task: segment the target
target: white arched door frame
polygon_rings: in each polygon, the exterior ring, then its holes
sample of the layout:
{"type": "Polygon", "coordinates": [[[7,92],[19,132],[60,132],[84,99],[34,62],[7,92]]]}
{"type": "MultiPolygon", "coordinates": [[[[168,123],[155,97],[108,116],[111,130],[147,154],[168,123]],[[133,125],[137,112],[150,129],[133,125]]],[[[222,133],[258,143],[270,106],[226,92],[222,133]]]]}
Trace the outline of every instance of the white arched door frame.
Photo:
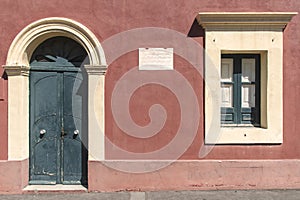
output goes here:
{"type": "Polygon", "coordinates": [[[29,72],[30,68],[29,61],[32,54],[37,46],[47,39],[57,36],[63,36],[68,37],[76,41],[84,47],[89,57],[90,64],[85,66],[88,76],[88,119],[89,141],[88,145],[89,153],[89,160],[104,160],[104,77],[107,67],[104,52],[101,45],[94,34],[85,26],[73,20],[65,18],[45,18],[32,23],[23,29],[16,37],[11,44],[8,54],[6,64],[4,67],[8,77],[8,160],[24,160],[29,158],[29,72]]]}

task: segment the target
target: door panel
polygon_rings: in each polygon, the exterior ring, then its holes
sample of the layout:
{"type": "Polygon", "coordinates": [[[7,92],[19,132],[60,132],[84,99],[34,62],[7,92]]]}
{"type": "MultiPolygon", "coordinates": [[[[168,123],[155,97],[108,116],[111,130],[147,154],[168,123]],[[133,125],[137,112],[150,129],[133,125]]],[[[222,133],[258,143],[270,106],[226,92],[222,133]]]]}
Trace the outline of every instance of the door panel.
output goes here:
{"type": "Polygon", "coordinates": [[[81,88],[83,85],[82,74],[80,73],[64,72],[64,96],[63,121],[65,133],[63,143],[64,150],[63,155],[63,169],[64,183],[74,184],[80,182],[85,183],[86,181],[86,173],[83,163],[87,162],[87,155],[84,151],[84,144],[82,144],[83,139],[85,131],[83,131],[82,126],[82,117],[83,109],[82,104],[84,96],[81,92],[81,88]]]}
{"type": "Polygon", "coordinates": [[[57,97],[58,88],[57,79],[57,72],[49,72],[45,73],[41,72],[36,72],[31,74],[31,79],[30,86],[31,84],[30,96],[31,104],[30,108],[31,114],[31,138],[30,142],[31,146],[31,180],[40,181],[49,181],[49,183],[55,183],[56,179],[57,169],[57,150],[59,147],[58,143],[59,139],[57,134],[59,131],[58,106],[59,101],[57,97]],[[45,132],[43,135],[43,131],[45,132]]]}

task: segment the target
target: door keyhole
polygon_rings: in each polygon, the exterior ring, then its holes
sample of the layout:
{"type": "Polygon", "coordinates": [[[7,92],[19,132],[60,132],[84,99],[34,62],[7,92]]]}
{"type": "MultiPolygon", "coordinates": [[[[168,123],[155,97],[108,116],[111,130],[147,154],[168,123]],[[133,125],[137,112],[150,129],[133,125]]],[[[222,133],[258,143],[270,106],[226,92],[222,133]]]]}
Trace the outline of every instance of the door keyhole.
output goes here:
{"type": "Polygon", "coordinates": [[[61,129],[61,136],[62,138],[66,135],[66,131],[65,133],[63,126],[61,129]]]}

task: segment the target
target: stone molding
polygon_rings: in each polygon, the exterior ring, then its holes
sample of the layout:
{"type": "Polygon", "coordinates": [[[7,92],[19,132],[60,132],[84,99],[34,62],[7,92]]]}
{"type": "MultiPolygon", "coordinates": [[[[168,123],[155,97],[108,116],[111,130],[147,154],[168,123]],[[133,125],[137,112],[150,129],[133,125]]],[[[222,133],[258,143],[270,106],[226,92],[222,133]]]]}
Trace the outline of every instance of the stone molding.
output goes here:
{"type": "Polygon", "coordinates": [[[282,31],[291,20],[293,16],[297,15],[297,12],[202,12],[198,14],[197,19],[198,23],[206,30],[232,30],[230,31],[237,30],[241,31],[243,30],[248,31],[246,30],[276,31],[282,31]]]}
{"type": "Polygon", "coordinates": [[[28,62],[33,52],[38,45],[47,39],[52,37],[59,36],[69,37],[69,38],[73,39],[83,46],[87,52],[89,59],[91,65],[106,65],[106,61],[105,57],[104,52],[100,43],[97,38],[88,28],[81,24],[73,20],[67,18],[55,17],[51,17],[49,18],[45,18],[34,22],[30,24],[21,31],[16,37],[13,41],[10,47],[7,58],[6,65],[10,66],[13,65],[18,65],[29,66],[28,62]]]}
{"type": "Polygon", "coordinates": [[[8,66],[4,65],[3,68],[4,68],[7,75],[10,76],[29,76],[29,72],[30,68],[26,66],[8,66]]]}
{"type": "Polygon", "coordinates": [[[107,70],[107,66],[105,65],[101,65],[97,66],[93,65],[84,65],[84,67],[88,75],[105,75],[105,74],[107,70]]]}
{"type": "Polygon", "coordinates": [[[283,100],[282,96],[283,88],[283,81],[282,77],[283,71],[283,31],[292,18],[298,12],[200,12],[197,17],[197,21],[205,30],[205,78],[206,82],[205,91],[205,144],[281,144],[283,141],[283,100]],[[261,127],[222,127],[220,123],[220,111],[221,103],[220,78],[221,54],[225,52],[230,53],[257,53],[261,54],[261,74],[267,78],[261,79],[261,127]]]}

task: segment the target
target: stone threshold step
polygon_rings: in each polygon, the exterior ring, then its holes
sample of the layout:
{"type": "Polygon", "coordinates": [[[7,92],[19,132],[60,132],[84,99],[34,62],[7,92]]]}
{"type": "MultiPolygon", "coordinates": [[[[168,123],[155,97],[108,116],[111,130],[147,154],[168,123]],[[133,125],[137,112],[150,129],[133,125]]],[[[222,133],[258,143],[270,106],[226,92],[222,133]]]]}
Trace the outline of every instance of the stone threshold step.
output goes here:
{"type": "Polygon", "coordinates": [[[64,193],[65,192],[88,192],[87,188],[81,185],[66,185],[58,184],[56,185],[30,185],[26,186],[23,190],[23,193],[37,193],[60,192],[64,193]]]}

